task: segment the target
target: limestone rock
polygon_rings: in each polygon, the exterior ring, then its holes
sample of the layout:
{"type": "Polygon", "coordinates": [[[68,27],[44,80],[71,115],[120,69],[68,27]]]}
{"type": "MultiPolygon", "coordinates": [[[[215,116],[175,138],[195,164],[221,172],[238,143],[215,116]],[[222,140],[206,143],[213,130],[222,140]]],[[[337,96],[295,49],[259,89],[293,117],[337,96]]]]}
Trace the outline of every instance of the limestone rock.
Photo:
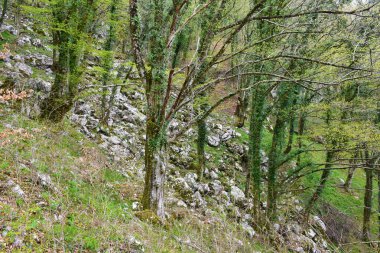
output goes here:
{"type": "Polygon", "coordinates": [[[15,68],[19,70],[24,76],[29,77],[33,74],[33,72],[32,68],[25,64],[20,62],[18,62],[15,64],[15,68]]]}
{"type": "Polygon", "coordinates": [[[220,144],[220,140],[218,136],[208,136],[207,139],[207,143],[212,147],[218,147],[220,144]]]}
{"type": "Polygon", "coordinates": [[[231,187],[231,191],[230,193],[232,201],[236,203],[237,204],[243,204],[245,200],[245,195],[243,191],[239,188],[235,186],[233,186],[231,187]]]}

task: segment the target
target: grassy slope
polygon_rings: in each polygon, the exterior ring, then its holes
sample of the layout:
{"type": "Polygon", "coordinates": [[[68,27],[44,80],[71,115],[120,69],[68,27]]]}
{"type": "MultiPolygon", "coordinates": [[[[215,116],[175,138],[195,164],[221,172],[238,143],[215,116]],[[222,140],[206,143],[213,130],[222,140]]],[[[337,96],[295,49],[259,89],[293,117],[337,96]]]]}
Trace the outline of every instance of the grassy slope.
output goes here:
{"type": "Polygon", "coordinates": [[[234,249],[243,252],[252,252],[256,250],[263,250],[259,243],[250,241],[235,223],[231,222],[224,217],[219,217],[222,222],[209,224],[208,217],[202,217],[196,213],[173,208],[174,213],[185,213],[182,219],[169,221],[165,227],[138,220],[131,209],[131,203],[138,198],[142,188],[141,181],[125,177],[116,171],[116,165],[110,164],[95,144],[90,142],[67,122],[54,126],[27,119],[13,112],[2,109],[0,120],[0,181],[5,182],[11,179],[22,187],[26,197],[19,198],[7,188],[0,190],[0,224],[12,228],[5,237],[0,237],[0,253],[11,246],[18,237],[24,237],[24,247],[13,252],[29,252],[64,251],[92,252],[109,248],[115,252],[131,249],[127,239],[131,234],[144,244],[146,252],[196,252],[198,247],[207,252],[229,252],[234,249]],[[56,189],[43,187],[38,182],[36,172],[41,172],[50,175],[56,189]],[[6,124],[11,125],[13,129],[22,129],[22,132],[14,133],[8,132],[6,124]],[[179,242],[178,237],[185,241],[189,239],[191,246],[179,242]],[[244,245],[239,247],[238,239],[244,245]],[[5,144],[6,139],[11,142],[5,144]]]}

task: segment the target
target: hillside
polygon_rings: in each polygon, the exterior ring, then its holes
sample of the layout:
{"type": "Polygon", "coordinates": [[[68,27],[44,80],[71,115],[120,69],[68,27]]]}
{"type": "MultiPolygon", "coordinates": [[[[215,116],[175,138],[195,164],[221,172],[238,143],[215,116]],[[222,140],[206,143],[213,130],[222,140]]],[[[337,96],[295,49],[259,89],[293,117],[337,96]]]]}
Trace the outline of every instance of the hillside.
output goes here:
{"type": "Polygon", "coordinates": [[[379,172],[380,110],[378,80],[378,27],[369,25],[367,18],[379,17],[377,4],[321,3],[322,11],[311,2],[264,1],[253,4],[245,1],[183,2],[154,1],[149,4],[132,0],[60,2],[30,1],[8,4],[4,0],[0,42],[0,252],[314,252],[374,252],[378,250],[379,172]],[[365,43],[361,41],[362,26],[371,30],[365,43]],[[349,45],[343,45],[345,30],[350,28],[349,45]],[[288,36],[272,40],[277,34],[288,36]],[[314,19],[302,19],[311,13],[314,19]],[[346,180],[352,171],[352,181],[346,180]]]}

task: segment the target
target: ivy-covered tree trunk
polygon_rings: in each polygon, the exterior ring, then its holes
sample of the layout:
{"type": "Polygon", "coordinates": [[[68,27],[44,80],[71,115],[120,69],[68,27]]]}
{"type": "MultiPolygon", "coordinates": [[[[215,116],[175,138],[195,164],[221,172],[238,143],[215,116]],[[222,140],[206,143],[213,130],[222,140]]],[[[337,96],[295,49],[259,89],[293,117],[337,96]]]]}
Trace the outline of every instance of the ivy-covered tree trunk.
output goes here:
{"type": "Polygon", "coordinates": [[[142,200],[144,209],[149,209],[156,213],[162,219],[164,219],[164,189],[166,165],[167,165],[166,134],[168,122],[165,117],[165,105],[168,82],[166,75],[167,59],[167,50],[165,38],[166,31],[164,14],[165,6],[165,2],[160,0],[155,0],[151,2],[150,9],[152,16],[152,20],[148,23],[150,31],[148,42],[148,55],[146,65],[149,66],[149,71],[145,66],[139,46],[138,38],[139,32],[139,20],[136,0],[130,0],[130,6],[131,24],[130,22],[132,44],[134,49],[135,59],[140,75],[145,80],[145,89],[147,108],[145,152],[145,179],[144,192],[142,200]]]}
{"type": "MultiPolygon", "coordinates": [[[[301,149],[302,147],[302,136],[303,136],[306,124],[306,115],[304,112],[300,112],[299,114],[298,125],[298,136],[297,140],[298,144],[298,149],[301,149]]],[[[298,167],[301,163],[301,153],[297,155],[297,165],[298,167]]]]}
{"type": "Polygon", "coordinates": [[[142,200],[143,208],[152,210],[163,220],[165,215],[164,202],[164,190],[165,176],[167,161],[167,152],[166,148],[165,141],[161,135],[160,129],[156,125],[155,119],[149,118],[147,120],[146,132],[145,155],[145,180],[144,191],[142,200]]]}
{"type": "Polygon", "coordinates": [[[292,151],[294,137],[295,133],[296,116],[295,113],[297,109],[297,106],[299,102],[301,94],[300,90],[301,88],[298,84],[295,88],[295,93],[293,97],[292,105],[292,109],[290,111],[289,120],[289,124],[288,141],[287,146],[284,152],[286,154],[290,153],[291,149],[292,151]]]}
{"type": "Polygon", "coordinates": [[[205,166],[205,148],[207,133],[207,128],[206,123],[204,119],[202,119],[198,121],[198,134],[197,145],[198,165],[198,178],[200,182],[202,180],[205,166]]]}
{"type": "Polygon", "coordinates": [[[310,213],[315,204],[319,199],[324,189],[329,178],[331,173],[332,163],[334,156],[334,151],[329,149],[326,153],[326,161],[325,159],[326,164],[322,173],[318,186],[306,205],[305,210],[305,221],[307,222],[309,219],[310,213]]]}
{"type": "Polygon", "coordinates": [[[293,111],[291,117],[290,115],[289,124],[288,141],[287,146],[284,152],[286,154],[290,153],[291,149],[292,151],[293,142],[295,131],[295,119],[293,111]]]}
{"type": "Polygon", "coordinates": [[[373,171],[374,167],[373,160],[370,156],[368,148],[366,147],[364,152],[365,154],[365,174],[366,178],[365,191],[364,200],[363,217],[362,238],[363,241],[368,242],[371,240],[371,217],[372,207],[373,185],[373,171]]]}
{"type": "Polygon", "coordinates": [[[260,224],[260,209],[261,191],[262,193],[261,184],[261,152],[262,134],[264,126],[265,114],[264,110],[265,104],[266,92],[267,88],[266,85],[260,85],[252,90],[252,99],[250,119],[249,144],[249,149],[248,153],[249,163],[250,168],[247,173],[247,179],[246,188],[245,192],[248,193],[250,184],[247,180],[251,180],[251,175],[252,173],[253,185],[253,213],[256,223],[260,224]]]}
{"type": "Polygon", "coordinates": [[[288,114],[288,110],[294,94],[294,89],[295,85],[290,83],[284,83],[279,85],[279,97],[275,125],[272,138],[272,143],[270,151],[268,157],[268,178],[267,213],[267,219],[272,220],[276,217],[277,203],[278,188],[277,185],[277,170],[283,156],[283,149],[285,145],[286,133],[285,133],[288,114]]]}

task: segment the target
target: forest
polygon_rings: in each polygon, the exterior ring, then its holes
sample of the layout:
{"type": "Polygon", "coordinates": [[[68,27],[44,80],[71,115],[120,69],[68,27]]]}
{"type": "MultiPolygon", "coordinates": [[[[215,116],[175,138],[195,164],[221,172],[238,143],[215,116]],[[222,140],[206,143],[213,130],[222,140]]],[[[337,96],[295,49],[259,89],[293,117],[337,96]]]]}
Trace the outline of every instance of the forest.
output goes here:
{"type": "Polygon", "coordinates": [[[380,0],[0,0],[0,252],[314,252],[379,252],[380,243],[380,0]]]}

